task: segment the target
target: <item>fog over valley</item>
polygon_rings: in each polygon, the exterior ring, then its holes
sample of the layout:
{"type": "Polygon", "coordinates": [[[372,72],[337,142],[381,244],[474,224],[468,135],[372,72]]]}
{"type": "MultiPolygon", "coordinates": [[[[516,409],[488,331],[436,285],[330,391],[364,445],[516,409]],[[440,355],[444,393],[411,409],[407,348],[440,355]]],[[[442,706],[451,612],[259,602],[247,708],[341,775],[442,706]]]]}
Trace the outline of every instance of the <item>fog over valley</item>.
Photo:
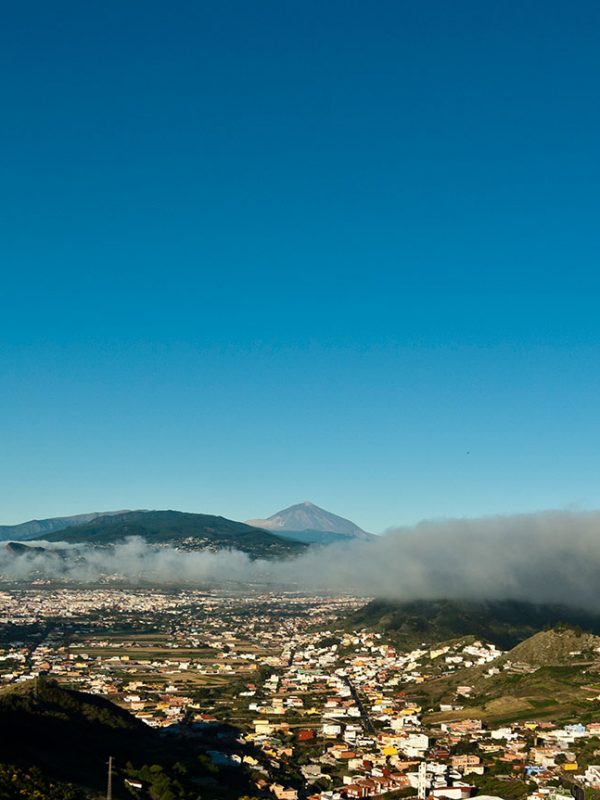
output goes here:
{"type": "Polygon", "coordinates": [[[24,545],[4,545],[0,550],[0,572],[6,581],[40,578],[88,584],[112,576],[130,584],[193,586],[227,582],[268,584],[306,591],[369,595],[393,599],[466,598],[513,599],[544,603],[561,603],[590,608],[597,607],[599,589],[596,579],[600,566],[600,511],[548,511],[539,513],[466,519],[426,520],[414,526],[394,529],[370,540],[350,539],[325,546],[308,546],[297,555],[274,559],[254,558],[235,549],[185,551],[168,544],[156,546],[137,536],[106,546],[38,541],[24,545]]]}

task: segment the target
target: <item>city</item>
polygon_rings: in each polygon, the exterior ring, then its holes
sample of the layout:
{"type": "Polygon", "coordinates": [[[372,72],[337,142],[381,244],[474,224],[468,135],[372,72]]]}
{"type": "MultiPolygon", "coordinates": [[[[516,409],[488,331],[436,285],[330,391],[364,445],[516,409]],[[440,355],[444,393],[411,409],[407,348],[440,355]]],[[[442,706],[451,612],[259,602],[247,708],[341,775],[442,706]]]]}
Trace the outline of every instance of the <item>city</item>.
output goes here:
{"type": "MultiPolygon", "coordinates": [[[[256,795],[286,800],[328,800],[382,796],[427,796],[463,800],[476,793],[533,800],[571,798],[573,789],[600,789],[600,723],[572,719],[562,725],[530,717],[492,726],[467,713],[474,688],[459,679],[476,669],[485,681],[507,670],[515,674],[528,670],[523,665],[503,661],[504,653],[494,645],[468,637],[436,645],[427,643],[405,652],[393,646],[382,633],[349,629],[347,622],[368,598],[305,596],[293,592],[229,594],[218,591],[129,589],[103,586],[88,588],[6,586],[0,595],[0,622],[3,631],[0,676],[3,687],[35,681],[57,680],[62,686],[104,696],[167,737],[184,736],[194,740],[214,765],[225,771],[243,770],[254,784],[256,795]],[[430,687],[445,685],[445,697],[441,698],[430,687]]],[[[586,700],[593,715],[600,711],[600,683],[586,700]]],[[[133,794],[145,790],[143,781],[125,777],[125,784],[133,794]]]]}

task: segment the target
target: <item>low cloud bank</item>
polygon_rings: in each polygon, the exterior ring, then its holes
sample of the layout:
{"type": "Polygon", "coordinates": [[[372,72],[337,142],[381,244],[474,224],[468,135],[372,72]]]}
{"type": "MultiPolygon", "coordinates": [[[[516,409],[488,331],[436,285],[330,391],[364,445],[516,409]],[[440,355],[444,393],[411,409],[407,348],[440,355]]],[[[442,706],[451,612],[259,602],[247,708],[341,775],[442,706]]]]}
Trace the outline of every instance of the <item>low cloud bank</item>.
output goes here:
{"type": "Polygon", "coordinates": [[[141,584],[195,586],[228,582],[269,584],[313,592],[350,593],[403,600],[435,598],[512,599],[568,604],[600,610],[600,512],[545,512],[488,518],[424,521],[415,526],[391,530],[374,542],[355,541],[311,549],[297,558],[280,561],[252,560],[240,551],[186,552],[167,547],[156,548],[137,538],[109,548],[54,544],[49,551],[15,554],[2,547],[0,557],[0,573],[5,579],[24,580],[37,576],[86,583],[108,575],[118,575],[128,582],[141,584]]]}

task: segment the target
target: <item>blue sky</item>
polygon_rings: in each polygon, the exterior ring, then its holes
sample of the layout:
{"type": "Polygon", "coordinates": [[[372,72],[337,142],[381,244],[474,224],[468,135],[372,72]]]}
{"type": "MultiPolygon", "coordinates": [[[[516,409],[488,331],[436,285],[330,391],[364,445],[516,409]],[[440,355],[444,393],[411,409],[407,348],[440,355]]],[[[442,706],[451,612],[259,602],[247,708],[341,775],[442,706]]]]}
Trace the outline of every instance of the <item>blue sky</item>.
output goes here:
{"type": "Polygon", "coordinates": [[[268,515],[282,507],[308,498],[375,531],[432,516],[490,514],[546,508],[599,506],[600,284],[598,273],[600,203],[599,5],[589,2],[260,2],[145,2],[24,3],[5,8],[0,40],[2,117],[2,281],[0,289],[0,522],[118,507],[170,508],[217,513],[239,519],[268,515]]]}

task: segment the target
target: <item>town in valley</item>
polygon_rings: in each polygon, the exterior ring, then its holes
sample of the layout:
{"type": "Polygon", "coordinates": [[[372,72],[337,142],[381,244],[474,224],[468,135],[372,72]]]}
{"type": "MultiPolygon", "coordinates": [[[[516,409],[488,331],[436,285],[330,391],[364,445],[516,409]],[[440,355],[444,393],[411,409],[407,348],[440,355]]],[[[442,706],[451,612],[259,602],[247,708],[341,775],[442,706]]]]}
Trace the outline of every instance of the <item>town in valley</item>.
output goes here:
{"type": "MultiPolygon", "coordinates": [[[[127,588],[108,585],[80,586],[4,585],[0,594],[0,695],[20,685],[54,685],[105,697],[166,738],[181,737],[196,743],[206,762],[225,776],[244,773],[255,796],[287,800],[335,800],[382,796],[463,799],[476,795],[535,800],[586,797],[600,786],[600,673],[595,674],[595,662],[600,659],[600,640],[576,630],[568,634],[582,645],[566,654],[568,664],[589,676],[580,683],[576,710],[564,717],[563,706],[553,716],[541,702],[539,709],[492,701],[485,712],[485,686],[504,677],[514,682],[544,673],[545,667],[517,661],[495,644],[472,636],[441,642],[425,641],[403,648],[387,633],[351,625],[355,613],[370,599],[269,591],[258,588],[239,593],[218,590],[127,588]]],[[[145,781],[115,762],[115,782],[132,796],[149,797],[145,781]]],[[[560,637],[561,630],[538,634],[560,637]]]]}

